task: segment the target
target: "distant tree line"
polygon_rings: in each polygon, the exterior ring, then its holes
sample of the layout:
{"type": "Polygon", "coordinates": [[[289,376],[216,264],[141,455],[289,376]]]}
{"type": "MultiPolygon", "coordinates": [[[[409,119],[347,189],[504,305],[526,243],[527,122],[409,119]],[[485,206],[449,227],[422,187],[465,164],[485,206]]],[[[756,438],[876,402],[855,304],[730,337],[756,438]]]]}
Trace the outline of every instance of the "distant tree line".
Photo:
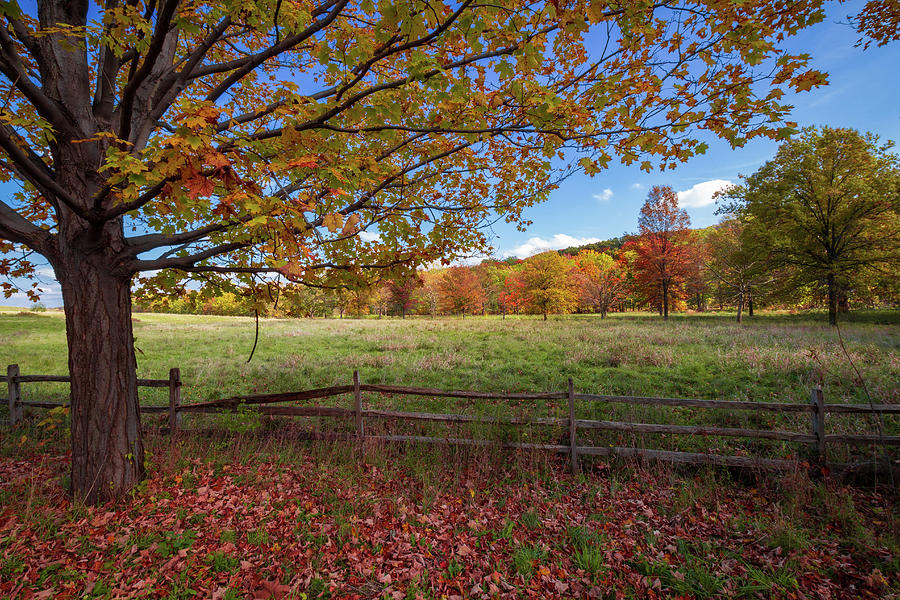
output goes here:
{"type": "Polygon", "coordinates": [[[692,229],[686,211],[678,206],[678,196],[670,186],[653,186],[639,214],[639,232],[584,246],[542,253],[525,259],[485,260],[479,264],[418,271],[383,281],[350,280],[338,289],[263,285],[256,293],[183,291],[174,295],[135,294],[138,309],[205,314],[313,317],[439,315],[493,315],[592,313],[655,310],[665,319],[671,311],[735,309],[738,322],[761,307],[808,308],[827,307],[831,323],[836,323],[838,314],[854,307],[898,306],[900,299],[900,175],[897,157],[872,134],[827,128],[807,128],[779,148],[777,155],[739,185],[720,191],[721,223],[705,229],[692,229]]]}

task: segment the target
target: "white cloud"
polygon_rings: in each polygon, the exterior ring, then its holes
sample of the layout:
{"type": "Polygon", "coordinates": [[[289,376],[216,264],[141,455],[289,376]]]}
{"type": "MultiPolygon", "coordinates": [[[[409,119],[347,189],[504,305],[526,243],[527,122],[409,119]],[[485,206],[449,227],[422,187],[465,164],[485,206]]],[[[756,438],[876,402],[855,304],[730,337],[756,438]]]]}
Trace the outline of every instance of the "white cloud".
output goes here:
{"type": "Polygon", "coordinates": [[[631,184],[631,189],[635,190],[639,190],[644,188],[643,184],[639,183],[636,182],[636,183],[631,184]]]}
{"type": "Polygon", "coordinates": [[[716,192],[725,187],[733,185],[732,181],[720,179],[714,179],[696,184],[689,189],[677,192],[680,208],[698,208],[714,204],[715,200],[713,196],[716,192]]]}
{"type": "Polygon", "coordinates": [[[359,231],[358,236],[362,241],[367,242],[371,242],[380,241],[381,239],[379,234],[374,233],[366,231],[359,231]]]}
{"type": "MultiPolygon", "coordinates": [[[[40,286],[40,303],[47,307],[57,307],[63,304],[61,292],[57,286],[40,286]]],[[[8,299],[0,294],[0,306],[7,306],[25,308],[29,308],[35,304],[24,292],[15,292],[8,299]]]]}
{"type": "Polygon", "coordinates": [[[514,256],[520,258],[526,258],[535,254],[551,250],[557,250],[568,247],[584,245],[601,241],[600,238],[577,238],[564,234],[556,234],[550,240],[539,237],[534,237],[508,251],[503,252],[505,258],[514,256]]]}
{"type": "Polygon", "coordinates": [[[601,193],[597,194],[592,194],[593,198],[601,202],[606,202],[610,200],[613,196],[613,191],[609,188],[605,188],[601,193]]]}

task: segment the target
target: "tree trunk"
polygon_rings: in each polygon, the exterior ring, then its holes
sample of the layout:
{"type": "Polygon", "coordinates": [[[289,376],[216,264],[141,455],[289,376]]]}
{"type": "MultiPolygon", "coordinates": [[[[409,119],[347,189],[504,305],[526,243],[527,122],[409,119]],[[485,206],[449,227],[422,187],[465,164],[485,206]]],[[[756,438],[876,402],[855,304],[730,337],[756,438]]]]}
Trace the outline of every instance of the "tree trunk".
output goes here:
{"type": "Polygon", "coordinates": [[[742,289],[739,293],[737,303],[737,314],[736,319],[737,323],[742,323],[742,314],[744,302],[744,293],[742,289]]]}
{"type": "Polygon", "coordinates": [[[667,320],[669,315],[668,294],[668,286],[664,283],[662,286],[662,298],[663,316],[664,320],[667,320]]]}
{"type": "Polygon", "coordinates": [[[829,274],[827,277],[828,295],[828,300],[829,322],[832,326],[837,326],[837,303],[838,297],[837,285],[833,274],[829,274]]]}
{"type": "Polygon", "coordinates": [[[752,292],[749,289],[747,293],[748,316],[753,318],[754,312],[754,308],[752,292]]]}
{"type": "Polygon", "coordinates": [[[545,310],[543,313],[543,320],[546,321],[547,319],[547,313],[545,310]]]}
{"type": "Polygon", "coordinates": [[[837,293],[837,309],[839,313],[845,313],[849,312],[849,297],[847,288],[844,285],[838,286],[837,293]]]}
{"type": "Polygon", "coordinates": [[[136,363],[132,328],[130,278],[111,274],[108,268],[91,260],[91,255],[62,257],[57,269],[64,300],[71,381],[72,489],[74,496],[90,505],[122,496],[144,477],[144,452],[142,444],[137,392],[136,363]]]}
{"type": "Polygon", "coordinates": [[[702,297],[701,293],[698,292],[696,295],[697,308],[698,312],[703,312],[703,306],[702,297]]]}

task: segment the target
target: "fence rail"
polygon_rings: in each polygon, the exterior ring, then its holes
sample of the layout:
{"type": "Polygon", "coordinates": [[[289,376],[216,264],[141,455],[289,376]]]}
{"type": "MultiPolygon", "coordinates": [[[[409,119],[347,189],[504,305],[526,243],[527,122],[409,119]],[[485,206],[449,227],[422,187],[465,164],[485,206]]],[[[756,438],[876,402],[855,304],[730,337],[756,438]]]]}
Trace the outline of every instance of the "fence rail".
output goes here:
{"type": "MultiPolygon", "coordinates": [[[[140,406],[141,413],[163,413],[168,415],[168,430],[173,439],[177,436],[183,414],[233,412],[244,406],[252,407],[255,413],[274,416],[353,418],[354,433],[310,434],[312,438],[347,439],[405,443],[409,442],[471,446],[487,446],[548,451],[568,454],[573,472],[578,472],[580,455],[633,457],[682,463],[707,464],[775,470],[794,468],[797,461],[751,456],[740,456],[612,446],[585,446],[578,443],[578,429],[632,433],[745,438],[784,441],[812,446],[819,461],[825,465],[827,444],[900,446],[900,436],[825,434],[826,413],[847,414],[900,415],[900,405],[826,404],[821,388],[812,389],[810,403],[761,402],[622,396],[576,393],[571,378],[566,391],[541,393],[505,393],[448,390],[360,383],[358,371],[354,371],[352,384],[320,388],[296,392],[235,396],[207,402],[182,404],[180,370],[172,368],[168,379],[138,379],[137,386],[169,389],[169,406],[140,406]],[[810,433],[770,429],[753,429],[698,425],[680,425],[576,419],[576,401],[726,410],[810,413],[810,433]],[[371,409],[363,408],[362,392],[469,399],[522,400],[567,399],[568,416],[536,418],[486,416],[371,409]],[[373,419],[454,423],[564,427],[568,429],[567,444],[546,444],[414,435],[365,435],[365,421],[373,419]],[[347,394],[353,394],[353,408],[322,406],[289,406],[280,403],[322,399],[347,394]]],[[[20,384],[34,382],[69,382],[71,377],[50,375],[20,375],[18,365],[9,365],[6,375],[10,420],[12,426],[22,419],[22,408],[53,408],[68,405],[54,402],[23,401],[20,384]]]]}

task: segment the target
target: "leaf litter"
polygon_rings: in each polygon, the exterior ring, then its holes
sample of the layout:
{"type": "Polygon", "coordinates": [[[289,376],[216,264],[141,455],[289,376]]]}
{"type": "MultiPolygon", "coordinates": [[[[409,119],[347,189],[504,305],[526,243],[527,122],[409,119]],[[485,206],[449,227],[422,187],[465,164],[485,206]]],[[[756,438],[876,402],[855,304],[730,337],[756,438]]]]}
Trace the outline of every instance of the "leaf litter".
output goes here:
{"type": "MultiPolygon", "coordinates": [[[[70,463],[65,455],[18,460],[0,457],[0,598],[273,598],[693,598],[712,597],[787,598],[886,598],[899,593],[896,547],[854,547],[839,523],[825,523],[817,535],[798,525],[794,529],[769,491],[739,483],[715,487],[697,499],[687,492],[698,483],[688,476],[666,477],[639,467],[617,477],[614,466],[576,479],[559,469],[550,477],[518,478],[454,471],[426,490],[414,474],[386,466],[319,463],[301,450],[293,465],[264,460],[210,464],[193,458],[182,468],[158,469],[129,499],[93,508],[71,503],[59,481],[70,463]]],[[[876,528],[896,527],[892,501],[871,490],[847,489],[859,506],[872,509],[865,523],[876,528]]]]}

